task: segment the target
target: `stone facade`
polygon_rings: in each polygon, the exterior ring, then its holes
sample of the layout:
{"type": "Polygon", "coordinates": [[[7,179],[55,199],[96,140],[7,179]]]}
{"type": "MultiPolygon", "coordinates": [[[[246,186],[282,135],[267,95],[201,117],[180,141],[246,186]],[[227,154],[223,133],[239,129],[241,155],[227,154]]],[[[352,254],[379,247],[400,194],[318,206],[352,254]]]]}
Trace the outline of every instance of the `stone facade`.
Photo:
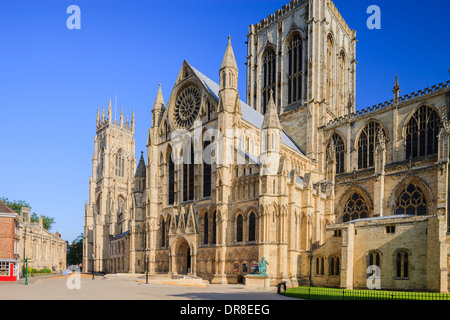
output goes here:
{"type": "Polygon", "coordinates": [[[285,280],[289,286],[311,284],[347,288],[366,288],[373,269],[381,288],[446,292],[448,287],[448,185],[450,81],[401,97],[398,78],[394,83],[392,100],[361,111],[355,111],[356,32],[351,30],[330,0],[294,0],[259,23],[249,26],[247,66],[247,103],[242,102],[237,87],[239,74],[230,39],[218,74],[220,83],[214,82],[184,60],[167,105],[159,88],[152,111],[152,122],[148,134],[146,159],[142,153],[137,170],[134,152],[134,115],[130,126],[113,120],[110,104],[107,117],[98,113],[89,202],[85,211],[84,256],[83,265],[98,272],[143,272],[196,275],[215,283],[238,283],[263,256],[269,261],[268,274],[272,285],[285,280]]]}

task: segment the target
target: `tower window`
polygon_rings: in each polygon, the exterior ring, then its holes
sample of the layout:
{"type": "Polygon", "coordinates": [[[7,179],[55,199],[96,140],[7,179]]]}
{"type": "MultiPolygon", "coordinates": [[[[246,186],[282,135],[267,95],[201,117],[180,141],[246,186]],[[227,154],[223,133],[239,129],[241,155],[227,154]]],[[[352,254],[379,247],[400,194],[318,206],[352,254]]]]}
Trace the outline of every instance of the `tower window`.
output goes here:
{"type": "Polygon", "coordinates": [[[288,102],[289,104],[297,101],[301,99],[302,95],[302,60],[303,52],[302,41],[299,34],[295,34],[291,41],[289,45],[288,52],[289,65],[288,76],[288,102]]]}
{"type": "Polygon", "coordinates": [[[267,106],[270,98],[270,92],[273,91],[273,98],[276,102],[276,55],[274,49],[270,47],[264,56],[263,69],[263,77],[262,100],[263,98],[262,105],[262,113],[265,114],[267,110],[267,106]]]}

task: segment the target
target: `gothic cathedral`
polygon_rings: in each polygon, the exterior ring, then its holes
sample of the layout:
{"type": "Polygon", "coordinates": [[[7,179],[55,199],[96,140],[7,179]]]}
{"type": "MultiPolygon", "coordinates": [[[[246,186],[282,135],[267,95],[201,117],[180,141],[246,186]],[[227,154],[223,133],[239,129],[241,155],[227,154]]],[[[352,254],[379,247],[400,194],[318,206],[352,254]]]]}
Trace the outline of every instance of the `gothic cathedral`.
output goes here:
{"type": "Polygon", "coordinates": [[[138,162],[135,156],[135,117],[113,121],[111,101],[107,110],[98,111],[88,202],[85,207],[84,252],[83,265],[87,271],[111,273],[141,273],[197,276],[216,284],[241,283],[245,275],[254,272],[256,264],[264,257],[269,263],[267,271],[272,286],[284,280],[289,286],[308,285],[348,288],[367,288],[367,278],[375,269],[382,289],[448,291],[449,235],[449,191],[450,81],[402,96],[398,79],[393,80],[393,99],[359,111],[355,110],[356,32],[349,27],[331,0],[294,0],[258,23],[249,26],[245,102],[241,98],[238,88],[239,72],[229,36],[222,64],[218,72],[219,83],[213,81],[187,62],[183,62],[170,97],[166,102],[159,87],[152,111],[152,122],[148,134],[146,159],[142,153],[138,162]]]}

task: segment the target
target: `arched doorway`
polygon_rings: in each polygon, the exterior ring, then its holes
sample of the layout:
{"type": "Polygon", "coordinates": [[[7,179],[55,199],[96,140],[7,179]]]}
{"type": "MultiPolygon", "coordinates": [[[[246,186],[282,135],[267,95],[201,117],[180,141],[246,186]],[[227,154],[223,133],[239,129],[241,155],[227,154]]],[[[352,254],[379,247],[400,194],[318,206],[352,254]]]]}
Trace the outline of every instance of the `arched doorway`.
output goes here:
{"type": "Polygon", "coordinates": [[[177,242],[177,244],[175,248],[175,257],[176,255],[175,264],[175,269],[178,274],[187,274],[191,272],[192,271],[191,260],[191,250],[188,241],[184,238],[180,238],[177,242]]]}

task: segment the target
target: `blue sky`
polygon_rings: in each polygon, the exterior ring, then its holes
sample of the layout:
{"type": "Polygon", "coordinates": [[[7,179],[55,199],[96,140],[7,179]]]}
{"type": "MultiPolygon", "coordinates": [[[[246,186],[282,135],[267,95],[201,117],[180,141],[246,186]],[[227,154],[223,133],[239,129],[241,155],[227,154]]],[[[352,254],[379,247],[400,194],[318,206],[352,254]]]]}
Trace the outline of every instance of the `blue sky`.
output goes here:
{"type": "MultiPolygon", "coordinates": [[[[193,0],[189,1],[123,0],[119,1],[93,0],[0,0],[0,117],[1,121],[0,194],[12,200],[24,200],[31,204],[32,211],[56,218],[52,232],[59,231],[65,240],[72,241],[83,231],[84,205],[88,198],[88,192],[97,108],[107,105],[110,97],[114,103],[117,94],[117,113],[123,107],[125,116],[131,117],[132,109],[136,114],[136,155],[145,150],[148,129],[151,123],[151,110],[160,82],[166,103],[184,59],[213,80],[218,81],[218,72],[230,34],[240,73],[239,86],[241,97],[245,97],[246,35],[250,24],[256,23],[283,6],[289,0],[193,0]],[[81,8],[81,30],[70,30],[66,27],[67,7],[74,4],[81,8]]],[[[450,37],[448,33],[448,15],[450,4],[443,0],[430,1],[334,0],[336,5],[351,28],[357,30],[357,110],[391,99],[395,75],[398,75],[403,95],[448,80],[450,65],[450,37]],[[365,12],[370,5],[378,5],[381,9],[381,30],[370,30],[365,26],[369,15],[365,12]]]]}

